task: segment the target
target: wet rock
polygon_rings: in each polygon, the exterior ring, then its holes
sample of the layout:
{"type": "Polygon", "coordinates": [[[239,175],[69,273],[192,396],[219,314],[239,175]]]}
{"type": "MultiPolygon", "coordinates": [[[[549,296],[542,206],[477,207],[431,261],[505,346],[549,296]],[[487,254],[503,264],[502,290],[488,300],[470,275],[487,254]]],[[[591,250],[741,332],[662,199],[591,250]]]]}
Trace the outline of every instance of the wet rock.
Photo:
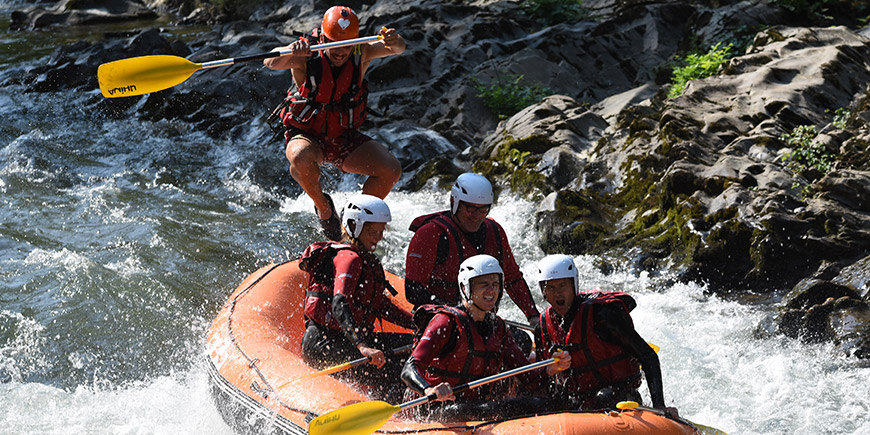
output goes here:
{"type": "Polygon", "coordinates": [[[547,195],[537,208],[535,226],[541,237],[541,245],[546,246],[554,252],[560,252],[572,255],[576,255],[595,250],[602,239],[612,232],[613,228],[612,219],[606,206],[599,202],[595,196],[587,195],[570,190],[560,190],[547,195]],[[563,222],[571,222],[566,227],[563,222]]]}
{"type": "Polygon", "coordinates": [[[834,342],[843,353],[863,358],[870,357],[867,351],[870,345],[870,306],[853,287],[814,278],[802,280],[783,301],[782,312],[777,320],[777,327],[780,332],[790,337],[799,338],[811,343],[834,342]]]}
{"type": "Polygon", "coordinates": [[[867,256],[846,266],[839,270],[837,276],[831,279],[833,283],[855,289],[861,295],[862,299],[870,301],[870,256],[867,256]]]}
{"type": "Polygon", "coordinates": [[[141,0],[62,0],[48,8],[38,5],[12,11],[10,29],[32,29],[55,25],[80,25],[151,19],[157,18],[158,14],[150,9],[141,0]]]}
{"type": "Polygon", "coordinates": [[[370,135],[389,148],[402,164],[403,171],[407,172],[416,170],[423,163],[440,156],[456,154],[460,151],[457,147],[442,136],[431,130],[424,129],[413,123],[405,121],[399,121],[368,131],[370,135]]]}
{"type": "MultiPolygon", "coordinates": [[[[547,137],[550,144],[554,146],[562,146],[566,149],[581,153],[592,148],[608,126],[607,122],[598,115],[589,110],[570,97],[559,95],[554,95],[544,99],[541,103],[528,107],[504,122],[500,123],[497,129],[482,143],[481,148],[490,151],[491,156],[499,152],[498,147],[502,145],[505,137],[522,138],[537,136],[547,137]]],[[[529,150],[538,153],[545,153],[548,149],[529,150]]]]}
{"type": "MultiPolygon", "coordinates": [[[[683,278],[709,281],[712,291],[766,290],[793,285],[822,262],[854,257],[869,247],[863,207],[868,189],[863,171],[836,170],[812,180],[790,171],[782,159],[780,135],[800,124],[824,125],[831,119],[820,116],[832,107],[848,107],[866,91],[861,81],[870,79],[865,55],[870,53],[869,41],[844,28],[820,29],[778,29],[767,31],[747,53],[732,60],[724,75],[690,83],[686,94],[673,100],[660,98],[656,94],[607,118],[612,122],[587,160],[605,162],[603,178],[612,181],[600,200],[616,208],[611,224],[618,222],[619,231],[612,238],[598,241],[591,253],[601,253],[616,246],[625,253],[635,246],[650,252],[667,251],[666,259],[683,264],[683,278]]],[[[818,142],[830,152],[859,134],[827,129],[818,142]]],[[[574,218],[549,227],[566,237],[577,228],[574,218]]],[[[662,262],[645,262],[654,269],[665,266],[662,262]]],[[[575,246],[589,246],[586,240],[574,240],[575,246]]]]}
{"type": "Polygon", "coordinates": [[[845,286],[813,278],[802,281],[792,289],[791,293],[784,299],[783,304],[786,308],[807,310],[815,306],[824,304],[828,300],[834,300],[843,297],[861,299],[855,290],[845,286]]]}

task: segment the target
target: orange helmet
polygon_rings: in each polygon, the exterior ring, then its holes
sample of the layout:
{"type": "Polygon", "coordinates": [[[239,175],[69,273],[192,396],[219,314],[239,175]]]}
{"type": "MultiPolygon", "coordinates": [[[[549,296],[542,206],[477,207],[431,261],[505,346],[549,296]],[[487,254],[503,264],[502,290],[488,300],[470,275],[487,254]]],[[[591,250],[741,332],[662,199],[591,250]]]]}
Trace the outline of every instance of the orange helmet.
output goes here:
{"type": "Polygon", "coordinates": [[[359,20],[356,14],[351,8],[344,6],[334,6],[327,10],[323,17],[321,29],[323,35],[331,41],[338,41],[357,38],[359,34],[359,20]]]}

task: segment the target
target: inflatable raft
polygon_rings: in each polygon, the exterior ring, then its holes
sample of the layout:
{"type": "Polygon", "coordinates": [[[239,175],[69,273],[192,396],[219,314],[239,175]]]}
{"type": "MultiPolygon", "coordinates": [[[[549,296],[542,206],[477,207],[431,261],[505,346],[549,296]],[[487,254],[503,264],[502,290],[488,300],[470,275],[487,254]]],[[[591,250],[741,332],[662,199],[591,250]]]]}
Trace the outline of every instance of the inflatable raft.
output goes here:
{"type": "MultiPolygon", "coordinates": [[[[218,409],[227,423],[238,433],[306,434],[311,420],[330,411],[356,403],[373,400],[355,388],[330,376],[318,376],[287,383],[318,371],[303,363],[300,354],[300,343],[303,332],[302,304],[307,275],[294,261],[264,267],[246,278],[229,298],[212,324],[207,339],[207,362],[212,395],[218,409]]],[[[649,410],[633,409],[620,411],[558,412],[490,421],[438,421],[426,422],[403,420],[394,416],[375,433],[402,434],[462,434],[469,433],[504,434],[688,434],[701,433],[693,426],[669,419],[649,410]]],[[[388,272],[388,279],[399,292],[398,301],[405,305],[403,279],[388,272]]],[[[384,324],[384,330],[398,330],[397,326],[384,324]]]]}

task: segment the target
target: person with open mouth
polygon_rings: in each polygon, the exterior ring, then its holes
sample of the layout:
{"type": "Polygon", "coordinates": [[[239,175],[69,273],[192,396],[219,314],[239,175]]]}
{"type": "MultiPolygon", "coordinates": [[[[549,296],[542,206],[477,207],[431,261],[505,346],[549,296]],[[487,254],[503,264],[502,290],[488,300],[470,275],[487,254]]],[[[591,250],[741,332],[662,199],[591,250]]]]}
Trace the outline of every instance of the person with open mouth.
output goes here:
{"type": "Polygon", "coordinates": [[[621,292],[579,291],[579,274],[572,258],[561,253],[544,257],[538,264],[538,281],[544,297],[551,306],[544,311],[535,334],[537,358],[546,359],[558,351],[569,351],[570,369],[560,373],[550,373],[555,378],[550,387],[554,405],[560,409],[591,409],[614,408],[617,402],[624,401],[642,402],[638,388],[641,383],[641,371],[645,374],[654,407],[674,417],[678,416],[677,408],[665,406],[659,358],[655,351],[636,331],[629,313],[637,304],[632,296],[621,292]]]}

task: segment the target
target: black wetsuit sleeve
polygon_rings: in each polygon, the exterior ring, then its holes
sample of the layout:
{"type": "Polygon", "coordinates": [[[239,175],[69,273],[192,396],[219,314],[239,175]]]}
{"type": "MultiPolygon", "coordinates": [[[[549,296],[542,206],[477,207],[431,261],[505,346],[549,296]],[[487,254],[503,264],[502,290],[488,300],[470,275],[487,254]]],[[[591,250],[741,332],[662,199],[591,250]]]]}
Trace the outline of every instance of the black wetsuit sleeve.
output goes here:
{"type": "Polygon", "coordinates": [[[340,325],[342,331],[346,337],[355,347],[365,343],[360,335],[354,320],[352,311],[345,295],[340,293],[333,296],[332,307],[333,314],[340,325]]]}
{"type": "Polygon", "coordinates": [[[655,352],[637,332],[634,327],[628,313],[621,309],[608,306],[604,306],[597,310],[596,315],[595,330],[601,338],[622,347],[628,354],[637,359],[642,366],[650,391],[653,407],[664,409],[665,405],[663,395],[663,385],[659,358],[655,352]]]}
{"type": "Polygon", "coordinates": [[[412,390],[422,395],[425,395],[425,389],[431,387],[431,385],[422,375],[418,367],[417,362],[413,356],[410,356],[404,365],[400,376],[403,382],[412,390]]]}
{"type": "Polygon", "coordinates": [[[541,351],[544,350],[546,345],[543,342],[541,330],[541,322],[539,316],[539,320],[534,326],[533,336],[534,340],[534,344],[536,351],[537,359],[540,360],[542,355],[541,351]]]}
{"type": "Polygon", "coordinates": [[[426,304],[449,305],[448,302],[433,296],[429,291],[426,286],[416,281],[410,280],[406,280],[405,285],[405,294],[408,301],[416,307],[426,304]]]}

